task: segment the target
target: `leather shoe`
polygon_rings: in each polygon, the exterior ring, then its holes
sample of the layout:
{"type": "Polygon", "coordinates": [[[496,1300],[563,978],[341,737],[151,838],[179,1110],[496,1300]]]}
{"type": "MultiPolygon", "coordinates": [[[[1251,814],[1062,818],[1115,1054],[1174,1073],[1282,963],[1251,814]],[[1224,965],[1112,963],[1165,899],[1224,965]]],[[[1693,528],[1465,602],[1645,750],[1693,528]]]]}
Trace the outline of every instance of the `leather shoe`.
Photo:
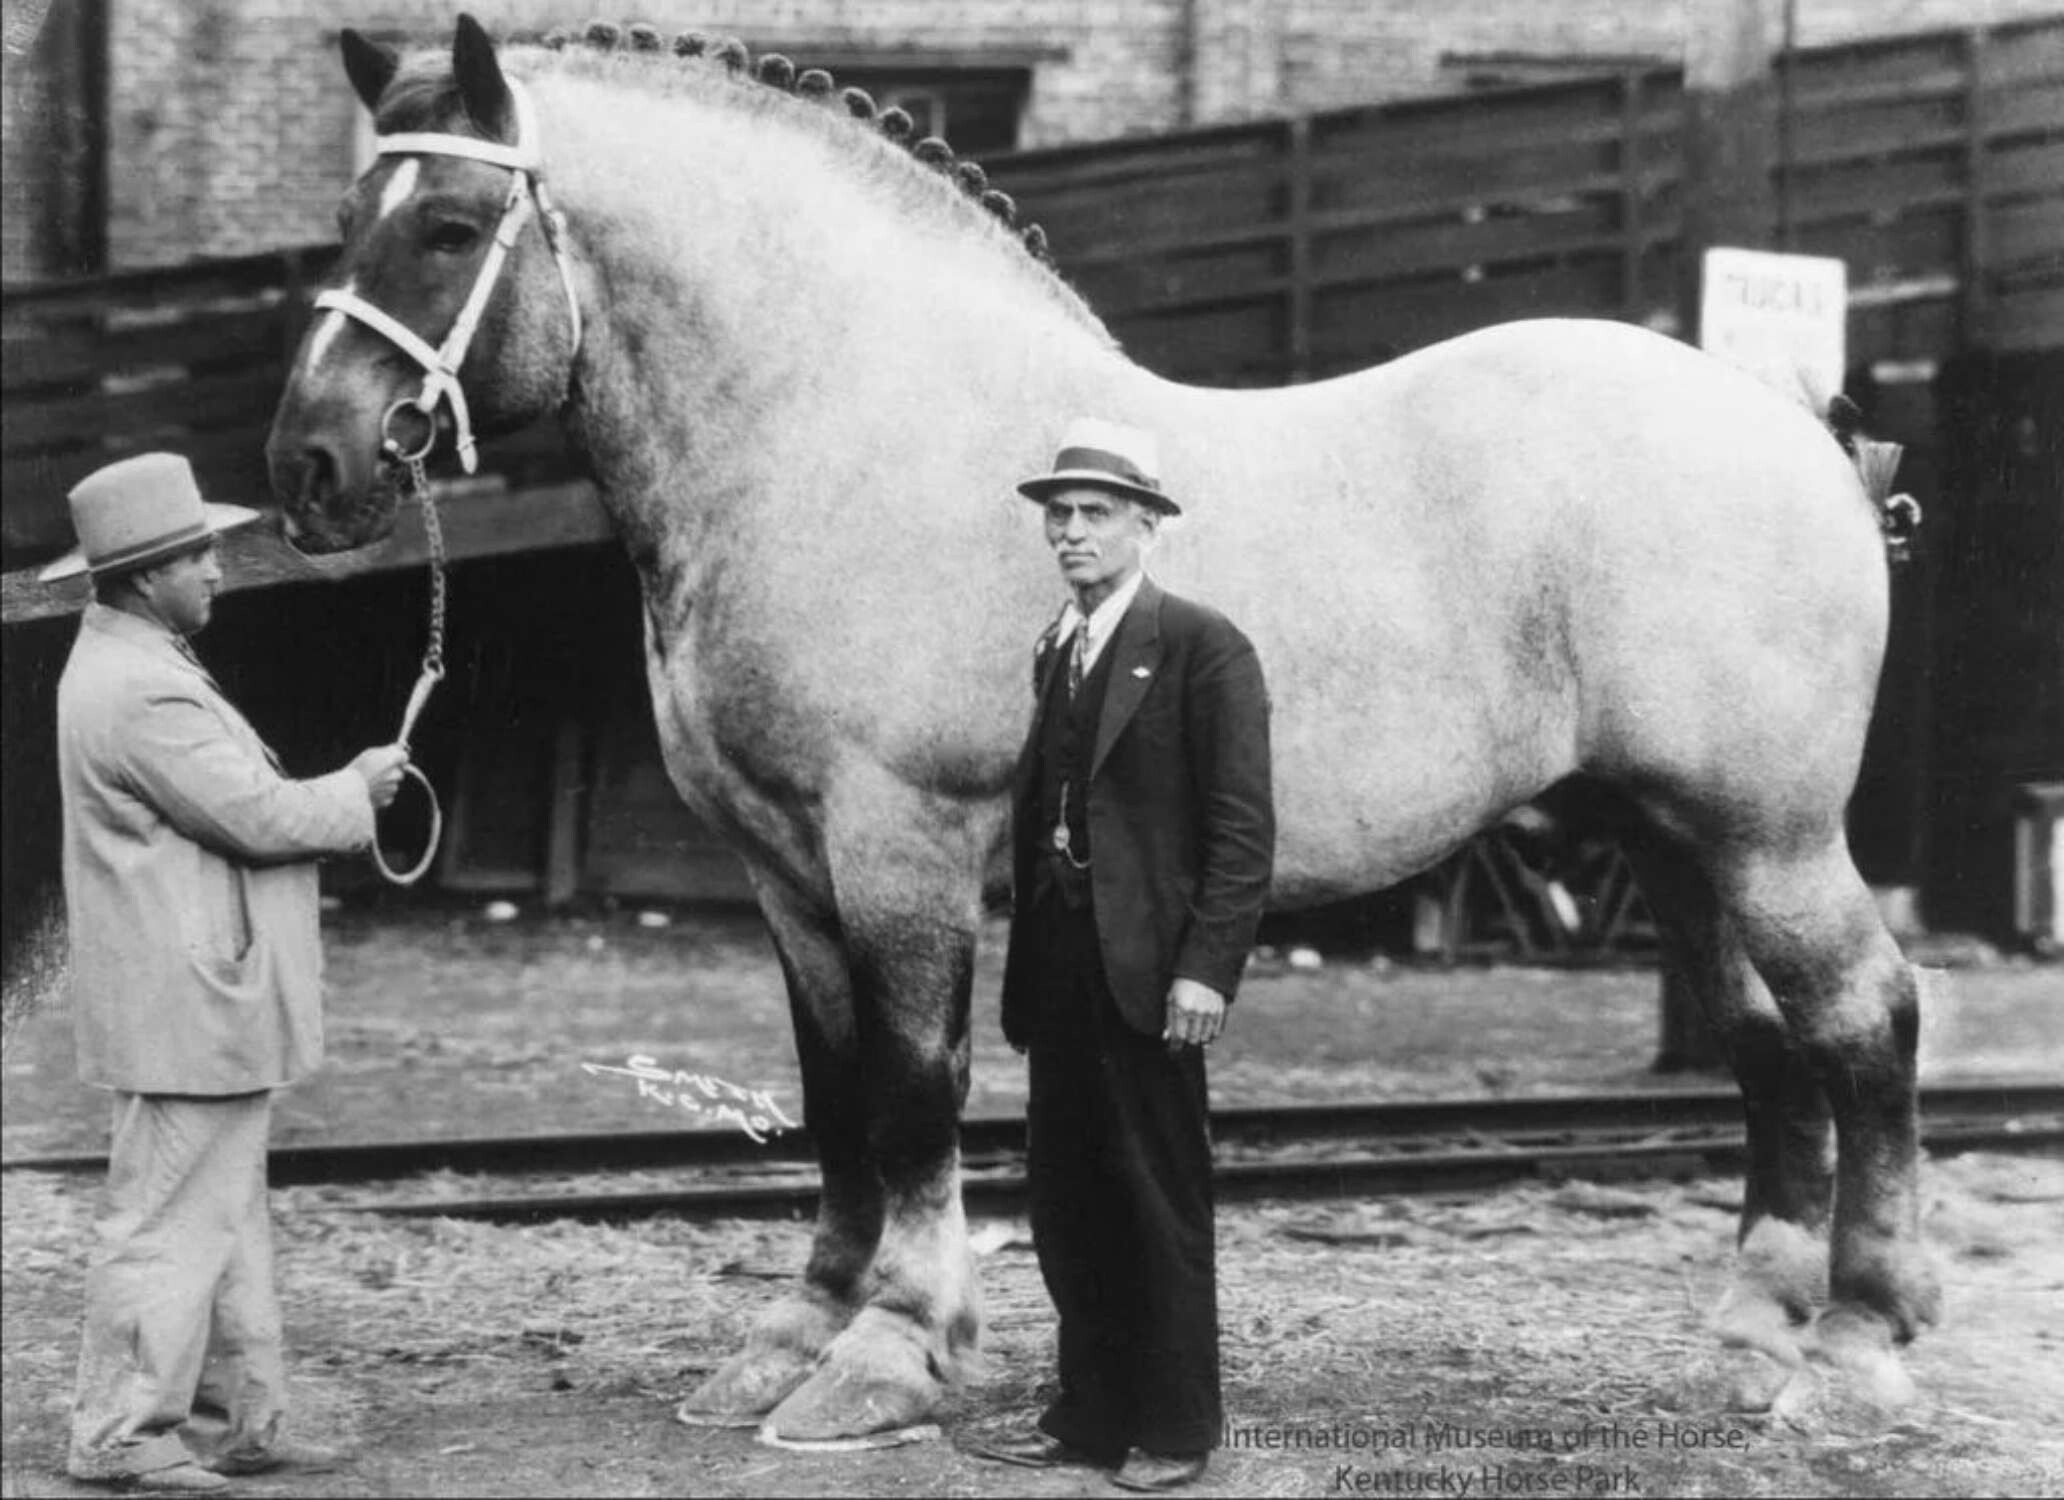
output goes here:
{"type": "Polygon", "coordinates": [[[304,1473],[327,1473],[338,1469],[346,1457],[339,1449],[290,1440],[277,1442],[262,1450],[243,1452],[224,1452],[209,1460],[208,1467],[219,1475],[250,1476],[285,1471],[304,1473]]]}
{"type": "Polygon", "coordinates": [[[218,1493],[230,1489],[229,1481],[194,1462],[181,1462],[162,1469],[86,1479],[82,1482],[127,1493],[203,1494],[218,1493]]]}
{"type": "Polygon", "coordinates": [[[1108,1468],[1110,1463],[1040,1430],[1029,1434],[970,1443],[966,1451],[975,1458],[1029,1468],[1085,1467],[1108,1468]]]}
{"type": "Polygon", "coordinates": [[[1193,1483],[1205,1474],[1209,1458],[1208,1453],[1184,1455],[1161,1455],[1135,1448],[1129,1453],[1123,1465],[1112,1477],[1114,1483],[1125,1489],[1144,1492],[1157,1492],[1177,1489],[1193,1483]]]}

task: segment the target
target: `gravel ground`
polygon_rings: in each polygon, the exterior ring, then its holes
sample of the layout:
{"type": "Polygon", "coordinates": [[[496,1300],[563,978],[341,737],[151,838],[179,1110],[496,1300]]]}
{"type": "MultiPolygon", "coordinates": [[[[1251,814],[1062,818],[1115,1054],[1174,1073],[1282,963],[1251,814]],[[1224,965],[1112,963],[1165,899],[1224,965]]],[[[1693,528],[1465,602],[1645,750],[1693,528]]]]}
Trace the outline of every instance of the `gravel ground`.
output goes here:
{"type": "MultiPolygon", "coordinates": [[[[1715,1181],[1578,1193],[1537,1184],[1469,1198],[1242,1205],[1220,1213],[1223,1345],[1232,1428],[1202,1494],[2064,1495],[2064,1165],[1968,1156],[1929,1168],[1929,1236],[1950,1288],[1944,1326],[1912,1351],[1922,1401],[1896,1421],[1870,1415],[1809,1375],[1784,1419],[1724,1411],[1725,1376],[1701,1322],[1725,1275],[1736,1184],[1715,1181]],[[1455,1437],[1523,1446],[1439,1448],[1455,1437]]],[[[984,1362],[950,1403],[941,1439],[863,1456],[793,1454],[669,1421],[670,1406],[725,1354],[803,1262],[808,1227],[789,1223],[499,1226],[338,1213],[344,1189],[302,1187],[274,1195],[298,1429],[358,1448],[344,1473],[238,1486],[251,1495],[1116,1494],[1098,1475],[1029,1473],[976,1464],[957,1445],[1033,1412],[1052,1364],[1052,1324],[1022,1223],[977,1223],[987,1321],[984,1362]]],[[[533,1130],[656,1128],[681,1117],[581,1063],[621,1064],[633,1052],[761,1090],[795,1114],[794,1062],[772,956],[753,921],[727,918],[641,928],[632,915],[495,924],[451,911],[396,920],[342,912],[332,922],[331,1062],[321,1078],[284,1096],[276,1137],[312,1141],[533,1130]]],[[[1652,973],[1467,970],[1445,974],[1338,961],[1315,973],[1260,966],[1213,1065],[1218,1103],[1570,1091],[1651,1085],[1655,982],[1652,973]]],[[[61,1476],[62,1440],[95,1180],[13,1171],[5,1176],[0,1398],[6,1495],[87,1494],[61,1476]]],[[[1928,1077],[2064,1076],[2058,969],[1996,964],[1929,975],[1928,1077]]],[[[103,1147],[105,1103],[71,1081],[67,1017],[15,1005],[5,1053],[6,1154],[103,1147]]],[[[996,942],[988,942],[978,977],[974,1111],[1004,1113],[1022,1102],[1022,1066],[995,1033],[996,942]]],[[[535,1187],[444,1177],[391,1185],[408,1196],[535,1187]]]]}

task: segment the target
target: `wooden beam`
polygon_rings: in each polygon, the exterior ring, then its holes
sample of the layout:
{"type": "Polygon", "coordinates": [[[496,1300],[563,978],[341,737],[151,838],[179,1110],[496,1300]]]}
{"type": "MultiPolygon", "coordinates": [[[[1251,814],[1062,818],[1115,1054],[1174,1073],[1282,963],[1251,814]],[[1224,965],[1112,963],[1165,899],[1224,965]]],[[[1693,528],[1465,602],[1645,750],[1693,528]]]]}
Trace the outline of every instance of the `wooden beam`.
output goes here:
{"type": "MultiPolygon", "coordinates": [[[[496,484],[436,485],[448,554],[452,562],[604,542],[615,533],[589,482],[572,481],[509,491],[496,484]]],[[[382,543],[325,559],[306,556],[288,547],[273,526],[263,524],[228,534],[222,543],[225,593],[303,583],[330,582],[425,565],[429,557],[419,509],[410,505],[402,510],[393,533],[382,543]]],[[[0,575],[0,617],[6,625],[79,613],[92,595],[83,576],[48,584],[37,581],[35,568],[0,575]]]]}
{"type": "Polygon", "coordinates": [[[1767,247],[1771,242],[1776,208],[1771,178],[1775,119],[1765,0],[1691,0],[1687,8],[1682,188],[1683,228],[1679,275],[1680,328],[1690,340],[1697,341],[1703,253],[1712,246],[1767,247]]]}
{"type": "Polygon", "coordinates": [[[1288,298],[1286,307],[1288,368],[1292,382],[1302,383],[1310,379],[1312,362],[1312,247],[1311,214],[1313,191],[1311,120],[1309,114],[1297,114],[1287,123],[1287,196],[1286,213],[1288,298]]]}

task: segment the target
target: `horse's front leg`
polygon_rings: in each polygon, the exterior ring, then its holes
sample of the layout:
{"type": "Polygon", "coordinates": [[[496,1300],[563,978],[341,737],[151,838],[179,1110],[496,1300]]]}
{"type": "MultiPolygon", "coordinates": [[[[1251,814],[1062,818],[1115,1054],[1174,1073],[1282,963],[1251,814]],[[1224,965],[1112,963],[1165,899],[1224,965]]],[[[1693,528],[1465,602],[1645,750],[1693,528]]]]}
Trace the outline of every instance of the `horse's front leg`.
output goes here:
{"type": "Polygon", "coordinates": [[[863,1296],[883,1221],[882,1184],[870,1146],[851,985],[834,917],[783,877],[749,861],[754,887],[769,925],[786,981],[803,1084],[804,1116],[819,1155],[822,1185],[812,1248],[800,1290],[784,1297],[757,1322],[743,1350],[729,1359],[683,1403],[676,1415],[690,1425],[754,1425],[810,1376],[826,1346],[846,1327],[863,1296]]]}
{"type": "Polygon", "coordinates": [[[853,1075],[845,1080],[864,1119],[864,1143],[877,1175],[881,1229],[854,1318],[826,1349],[819,1367],[769,1418],[768,1430],[785,1441],[832,1441],[908,1426],[932,1414],[979,1335],[978,1299],[959,1190],[958,1120],[968,1087],[970,994],[979,903],[980,851],[990,816],[892,786],[848,787],[827,812],[826,843],[852,989],[853,1075]]]}

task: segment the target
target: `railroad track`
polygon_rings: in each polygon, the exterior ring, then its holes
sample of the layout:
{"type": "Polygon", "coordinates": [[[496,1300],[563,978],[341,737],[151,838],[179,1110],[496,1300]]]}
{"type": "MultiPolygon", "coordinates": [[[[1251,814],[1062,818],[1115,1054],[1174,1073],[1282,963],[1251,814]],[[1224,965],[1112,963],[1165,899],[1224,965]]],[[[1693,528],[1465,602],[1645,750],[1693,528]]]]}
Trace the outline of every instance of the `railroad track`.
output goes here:
{"type": "MultiPolygon", "coordinates": [[[[1718,1090],[1591,1095],[1517,1100],[1449,1100],[1222,1110],[1212,1116],[1219,1157],[1214,1176],[1220,1197],[1326,1197],[1481,1189],[1520,1180],[1679,1178],[1740,1168],[1745,1154],[1737,1094],[1718,1090]]],[[[472,1174],[586,1174],[673,1168],[706,1180],[662,1191],[374,1201],[333,1206],[328,1210],[518,1222],[565,1218],[617,1222],[668,1213],[692,1217],[789,1216],[813,1211],[818,1188],[808,1134],[792,1130],[759,1143],[738,1132],[677,1130],[280,1147],[269,1156],[273,1185],[361,1183],[441,1170],[472,1174]]],[[[2064,1085],[2000,1084],[1930,1088],[1922,1094],[1923,1143],[1931,1152],[2064,1150],[2064,1085]]],[[[986,1116],[962,1122],[963,1196],[978,1211],[1010,1211],[1023,1204],[1023,1120],[986,1116]]],[[[0,1161],[5,1170],[104,1171],[104,1156],[51,1156],[0,1161]]]]}

